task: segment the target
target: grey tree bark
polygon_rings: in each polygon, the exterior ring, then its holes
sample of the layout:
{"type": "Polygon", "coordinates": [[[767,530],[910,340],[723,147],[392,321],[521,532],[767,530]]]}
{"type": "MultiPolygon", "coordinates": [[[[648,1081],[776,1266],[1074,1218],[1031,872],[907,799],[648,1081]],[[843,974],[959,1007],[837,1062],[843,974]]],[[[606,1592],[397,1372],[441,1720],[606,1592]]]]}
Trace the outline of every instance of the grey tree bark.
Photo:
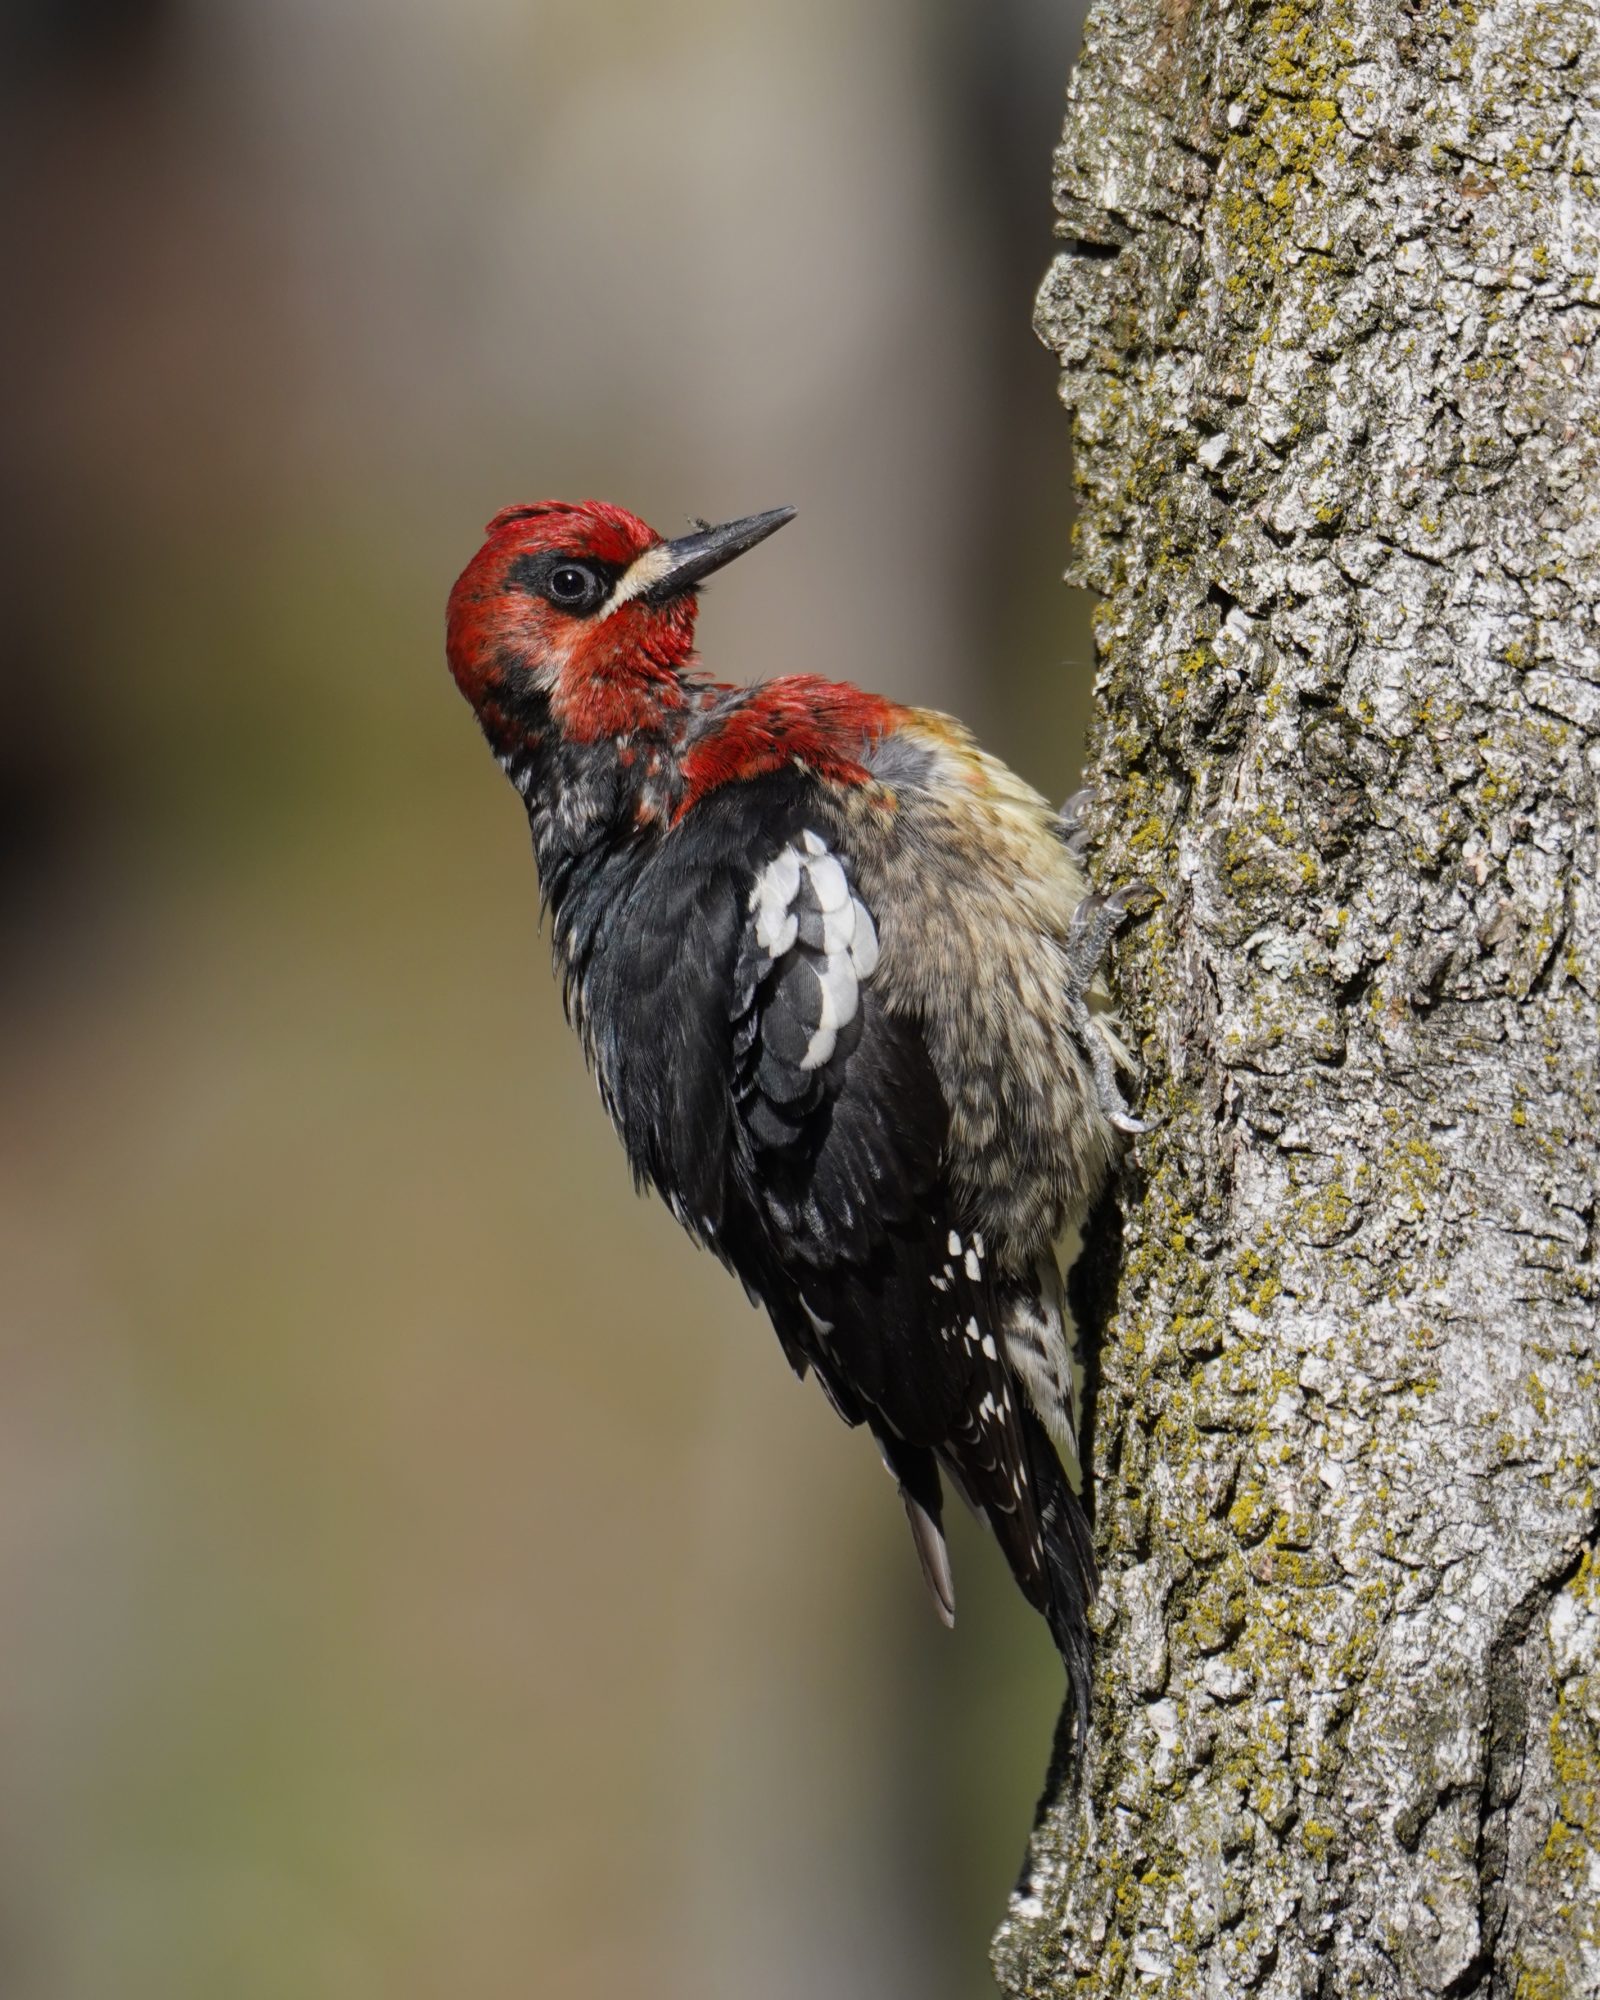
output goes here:
{"type": "Polygon", "coordinates": [[[1005,1989],[1029,1996],[1571,1996],[1600,1994],[1600,1334],[1597,1318],[1597,997],[1600,993],[1600,41],[1594,0],[1095,0],[1055,170],[1064,241],[1038,302],[1073,421],[1083,510],[1072,578],[1100,593],[1093,871],[1103,885],[1142,877],[1159,899],[1119,949],[1120,999],[1146,1065],[1151,1132],[1117,1192],[1124,1230],[1077,1286],[1099,1346],[1095,1466],[1103,1587],[1094,1736],[1080,1771],[1057,1775],[994,1958],[1005,1989]]]}

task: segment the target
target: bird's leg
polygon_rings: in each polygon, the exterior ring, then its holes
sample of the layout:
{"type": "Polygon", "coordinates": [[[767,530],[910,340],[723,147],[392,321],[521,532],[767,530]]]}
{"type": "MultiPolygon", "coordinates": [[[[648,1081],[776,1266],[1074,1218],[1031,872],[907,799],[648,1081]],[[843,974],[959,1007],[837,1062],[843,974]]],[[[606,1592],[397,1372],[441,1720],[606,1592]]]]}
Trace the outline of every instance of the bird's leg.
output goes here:
{"type": "Polygon", "coordinates": [[[1071,982],[1079,991],[1086,992],[1096,976],[1111,940],[1132,908],[1145,894],[1142,885],[1135,884],[1104,894],[1093,890],[1079,903],[1073,914],[1065,943],[1071,982]]]}
{"type": "Polygon", "coordinates": [[[1129,1135],[1138,1135],[1150,1128],[1129,1111],[1118,1082],[1112,1043],[1093,1016],[1087,996],[1112,937],[1132,906],[1146,894],[1140,883],[1110,893],[1090,892],[1075,910],[1066,941],[1069,981],[1064,996],[1067,1019],[1088,1057],[1100,1106],[1110,1125],[1129,1135]]]}

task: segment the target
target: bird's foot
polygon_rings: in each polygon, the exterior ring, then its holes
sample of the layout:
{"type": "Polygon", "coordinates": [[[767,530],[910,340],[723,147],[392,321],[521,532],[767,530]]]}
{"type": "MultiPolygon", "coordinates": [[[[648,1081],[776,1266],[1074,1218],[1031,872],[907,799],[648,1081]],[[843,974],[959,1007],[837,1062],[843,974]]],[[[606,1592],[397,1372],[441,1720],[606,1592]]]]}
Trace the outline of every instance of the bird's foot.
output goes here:
{"type": "Polygon", "coordinates": [[[1134,1137],[1151,1130],[1149,1123],[1134,1116],[1123,1097],[1117,1075],[1118,1045],[1095,1018],[1086,998],[1113,935],[1128,915],[1149,906],[1155,894],[1143,881],[1133,881],[1107,893],[1091,892],[1075,910],[1066,943],[1070,982],[1066,1000],[1069,1021],[1089,1059],[1100,1110],[1113,1129],[1134,1137]]]}
{"type": "Polygon", "coordinates": [[[1057,815],[1060,834],[1063,843],[1076,860],[1082,861],[1089,845],[1090,832],[1087,822],[1087,814],[1095,796],[1094,787],[1083,787],[1071,794],[1062,804],[1057,815]]]}
{"type": "Polygon", "coordinates": [[[1112,938],[1128,916],[1149,907],[1155,893],[1142,881],[1133,881],[1107,893],[1092,891],[1076,906],[1065,942],[1071,977],[1080,990],[1087,990],[1095,977],[1112,938]]]}
{"type": "Polygon", "coordinates": [[[1139,1136],[1151,1130],[1151,1124],[1131,1112],[1123,1096],[1117,1075],[1117,1064],[1113,1043],[1081,993],[1070,991],[1065,1000],[1068,1021],[1089,1061],[1098,1106],[1106,1121],[1116,1130],[1130,1136],[1139,1136]]]}

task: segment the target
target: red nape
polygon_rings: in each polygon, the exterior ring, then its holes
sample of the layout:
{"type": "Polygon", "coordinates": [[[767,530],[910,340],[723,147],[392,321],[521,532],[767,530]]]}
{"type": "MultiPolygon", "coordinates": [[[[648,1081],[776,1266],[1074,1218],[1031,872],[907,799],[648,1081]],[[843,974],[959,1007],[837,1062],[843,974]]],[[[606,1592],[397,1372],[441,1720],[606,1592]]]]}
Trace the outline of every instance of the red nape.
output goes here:
{"type": "Polygon", "coordinates": [[[754,688],[746,701],[731,709],[713,732],[700,739],[685,753],[680,767],[684,791],[674,819],[680,818],[701,798],[719,786],[774,772],[793,762],[804,764],[824,779],[847,784],[866,784],[872,776],[861,759],[871,744],[899,725],[906,711],[897,704],[850,686],[807,675],[781,678],[754,688]]]}

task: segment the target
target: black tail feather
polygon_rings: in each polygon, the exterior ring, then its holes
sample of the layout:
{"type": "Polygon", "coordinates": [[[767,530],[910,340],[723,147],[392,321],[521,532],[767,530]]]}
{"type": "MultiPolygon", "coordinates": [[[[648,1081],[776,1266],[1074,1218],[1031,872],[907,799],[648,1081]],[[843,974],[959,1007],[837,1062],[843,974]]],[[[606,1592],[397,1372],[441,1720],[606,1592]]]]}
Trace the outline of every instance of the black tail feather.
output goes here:
{"type": "Polygon", "coordinates": [[[938,1457],[959,1491],[980,1514],[995,1537],[1021,1590],[1046,1620],[1069,1678],[1074,1744],[1087,1732],[1092,1656],[1088,1611],[1098,1583],[1089,1519],[1069,1485],[1053,1443],[1033,1410],[1015,1394],[1008,1398],[1004,1459],[995,1456],[996,1431],[978,1435],[968,1430],[942,1447],[938,1457]]]}
{"type": "Polygon", "coordinates": [[[1087,1515],[1069,1486],[1055,1450],[1042,1425],[1030,1410],[1022,1413],[1034,1496],[1043,1537],[1047,1570],[1046,1601],[1041,1606],[1068,1675],[1075,1718],[1074,1749],[1087,1735],[1093,1649],[1087,1613],[1097,1591],[1098,1573],[1087,1515]]]}
{"type": "Polygon", "coordinates": [[[942,1495],[938,1465],[932,1450],[911,1445],[883,1427],[873,1426],[885,1464],[897,1481],[924,1578],[942,1622],[952,1627],[955,1619],[955,1600],[949,1556],[942,1527],[942,1495]]]}

